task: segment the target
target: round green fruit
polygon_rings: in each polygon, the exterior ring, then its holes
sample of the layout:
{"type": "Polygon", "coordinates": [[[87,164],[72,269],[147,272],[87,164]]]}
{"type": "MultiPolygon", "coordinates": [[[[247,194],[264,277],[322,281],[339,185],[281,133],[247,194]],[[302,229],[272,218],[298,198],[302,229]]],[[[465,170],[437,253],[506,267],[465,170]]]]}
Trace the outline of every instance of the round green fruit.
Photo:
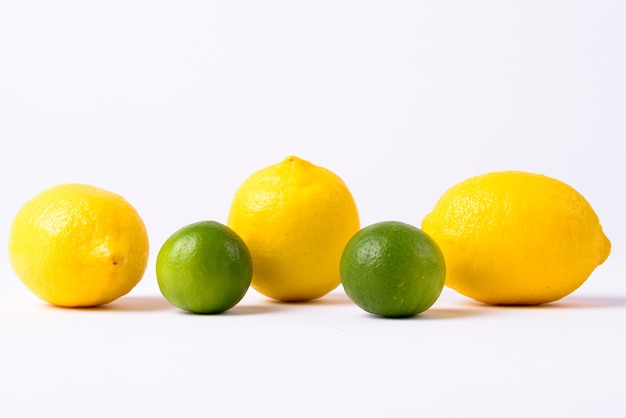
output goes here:
{"type": "Polygon", "coordinates": [[[358,306],[367,312],[385,317],[409,317],[420,313],[431,307],[440,296],[445,282],[445,264],[443,256],[437,244],[426,233],[411,225],[394,221],[386,221],[370,225],[362,229],[351,238],[343,251],[340,263],[340,271],[343,288],[350,299],[358,306]]]}
{"type": "Polygon", "coordinates": [[[156,275],[160,291],[171,304],[181,309],[195,313],[208,314],[222,313],[235,306],[245,295],[250,285],[252,276],[252,263],[250,253],[244,241],[229,227],[214,221],[201,221],[181,228],[169,237],[162,246],[156,259],[156,275]]]}

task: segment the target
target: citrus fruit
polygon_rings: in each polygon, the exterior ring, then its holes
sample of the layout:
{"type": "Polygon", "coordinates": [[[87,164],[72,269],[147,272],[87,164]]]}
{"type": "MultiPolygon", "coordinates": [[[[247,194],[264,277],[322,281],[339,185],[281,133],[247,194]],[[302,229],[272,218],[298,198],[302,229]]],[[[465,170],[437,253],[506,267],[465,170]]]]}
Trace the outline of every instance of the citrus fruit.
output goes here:
{"type": "Polygon", "coordinates": [[[353,197],[342,179],[329,170],[291,155],[280,163],[259,170],[246,179],[235,193],[226,223],[239,234],[249,247],[254,265],[252,285],[257,291],[271,298],[284,301],[304,301],[322,297],[340,284],[339,263],[342,251],[349,238],[359,230],[359,216],[353,197]]]}
{"type": "Polygon", "coordinates": [[[196,313],[211,314],[221,313],[235,306],[245,295],[250,285],[252,270],[252,262],[248,248],[241,238],[227,226],[214,221],[201,221],[183,227],[170,236],[163,244],[158,254],[156,264],[156,272],[159,288],[164,297],[173,305],[184,310],[196,313]]]}
{"type": "Polygon", "coordinates": [[[24,204],[15,217],[11,226],[8,249],[10,262],[16,274],[31,292],[43,300],[55,305],[70,307],[86,307],[106,304],[128,293],[141,279],[146,269],[149,250],[148,237],[144,223],[134,208],[119,195],[90,185],[76,184],[62,184],[45,190],[24,204]]]}
{"type": "Polygon", "coordinates": [[[344,290],[350,299],[358,306],[367,312],[385,317],[409,317],[420,313],[431,307],[439,297],[444,286],[446,266],[443,256],[436,242],[422,231],[411,225],[394,221],[386,221],[373,224],[362,229],[351,238],[343,252],[340,264],[341,277],[344,290]]]}
{"type": "Polygon", "coordinates": [[[548,176],[520,171],[504,171],[484,174],[463,181],[447,190],[438,201],[432,211],[423,219],[422,227],[439,245],[445,257],[448,269],[446,285],[462,294],[481,302],[500,305],[535,305],[557,300],[576,290],[609,255],[611,246],[601,227],[598,217],[584,197],[569,185],[548,176]]]}

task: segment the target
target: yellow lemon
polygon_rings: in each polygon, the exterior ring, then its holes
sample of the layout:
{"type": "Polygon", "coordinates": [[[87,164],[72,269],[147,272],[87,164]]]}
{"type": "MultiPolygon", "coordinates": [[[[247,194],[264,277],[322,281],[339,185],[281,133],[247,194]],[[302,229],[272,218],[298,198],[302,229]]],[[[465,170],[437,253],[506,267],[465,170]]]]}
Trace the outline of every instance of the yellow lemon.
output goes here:
{"type": "Polygon", "coordinates": [[[86,307],[106,304],[128,293],[141,279],[146,269],[149,249],[147,233],[143,222],[134,208],[119,195],[89,185],[73,184],[64,184],[47,189],[24,204],[13,220],[9,240],[9,256],[12,268],[27,288],[40,298],[52,304],[69,307],[86,307]]]}
{"type": "Polygon", "coordinates": [[[303,301],[318,298],[328,293],[340,284],[339,264],[342,252],[347,242],[359,229],[359,218],[356,204],[351,193],[340,177],[328,170],[291,155],[282,162],[257,171],[247,178],[235,193],[230,210],[227,223],[246,243],[251,253],[253,264],[252,287],[266,296],[283,301],[303,301]]]}
{"type": "Polygon", "coordinates": [[[609,255],[611,245],[604,233],[595,212],[585,198],[570,186],[558,180],[542,175],[517,171],[506,171],[485,174],[465,180],[446,191],[422,222],[422,229],[438,243],[444,255],[447,268],[446,285],[462,294],[484,303],[506,305],[535,305],[557,300],[576,290],[609,255]]]}

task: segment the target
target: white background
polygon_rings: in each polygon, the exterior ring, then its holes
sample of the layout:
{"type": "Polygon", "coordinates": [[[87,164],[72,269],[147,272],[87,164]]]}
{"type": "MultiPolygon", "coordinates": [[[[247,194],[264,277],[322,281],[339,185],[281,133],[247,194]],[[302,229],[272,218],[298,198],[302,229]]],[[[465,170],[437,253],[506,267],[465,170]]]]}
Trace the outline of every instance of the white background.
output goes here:
{"type": "Polygon", "coordinates": [[[11,271],[6,255],[0,256],[0,415],[13,417],[63,413],[67,416],[430,416],[515,416],[622,417],[626,411],[626,270],[624,209],[626,84],[626,3],[619,1],[429,1],[47,1],[5,0],[0,5],[0,250],[4,255],[12,217],[26,200],[56,183],[81,181],[120,193],[138,209],[148,228],[152,247],[150,265],[141,283],[127,296],[102,309],[83,310],[54,309],[29,294],[11,271]],[[189,316],[167,305],[155,285],[154,258],[162,242],[179,227],[205,218],[225,222],[233,192],[249,174],[293,154],[334,171],[345,180],[358,202],[363,226],[380,220],[398,220],[418,225],[446,189],[462,179],[492,170],[517,169],[547,174],[567,182],[588,198],[613,244],[612,255],[577,292],[557,303],[537,308],[489,308],[446,290],[431,310],[411,320],[385,320],[368,315],[351,303],[339,289],[315,303],[290,305],[272,302],[252,291],[227,315],[189,316]]]}

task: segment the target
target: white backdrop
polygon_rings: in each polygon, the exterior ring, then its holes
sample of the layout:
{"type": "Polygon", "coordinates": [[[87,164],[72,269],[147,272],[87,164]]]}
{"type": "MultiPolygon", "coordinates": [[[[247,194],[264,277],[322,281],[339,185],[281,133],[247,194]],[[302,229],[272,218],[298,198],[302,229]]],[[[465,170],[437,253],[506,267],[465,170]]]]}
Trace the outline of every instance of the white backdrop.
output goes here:
{"type": "MultiPolygon", "coordinates": [[[[158,296],[153,266],[157,250],[168,235],[183,225],[207,218],[225,222],[233,192],[250,173],[293,154],[333,170],[345,180],[358,202],[363,226],[380,220],[398,220],[418,225],[445,189],[470,176],[494,170],[516,169],[544,173],[569,183],[586,196],[598,214],[613,247],[612,255],[580,291],[611,301],[613,316],[623,319],[626,304],[624,199],[626,116],[626,3],[619,1],[155,1],[130,0],[101,2],[4,0],[0,7],[0,249],[5,254],[11,218],[26,200],[49,186],[64,182],[88,183],[120,193],[138,209],[148,228],[152,244],[151,263],[137,292],[158,296]]],[[[3,309],[2,327],[46,309],[22,288],[2,256],[1,299],[12,302],[3,309]]],[[[384,411],[383,404],[396,404],[398,413],[420,410],[384,391],[380,402],[359,409],[356,393],[345,388],[350,404],[321,395],[316,399],[364,414],[384,411]]],[[[587,395],[608,407],[603,416],[626,407],[625,400],[593,398],[594,387],[585,387],[571,396],[587,395]]],[[[375,324],[392,343],[401,323],[375,324]]],[[[10,354],[19,353],[21,331],[3,331],[19,342],[2,346],[10,354]]],[[[619,335],[609,334],[615,349],[613,361],[624,346],[619,335]]],[[[279,379],[289,379],[282,367],[265,371],[279,379]]],[[[169,408],[141,406],[155,416],[169,408]]],[[[614,379],[601,382],[624,382],[623,366],[614,379]]],[[[17,412],[18,396],[4,411],[17,412]]],[[[286,397],[295,397],[289,384],[283,388],[286,397]]],[[[272,346],[260,344],[271,359],[272,346]]],[[[502,402],[515,400],[514,389],[502,402]]],[[[280,314],[273,323],[280,330],[282,318],[280,314]]],[[[84,318],[64,311],[55,315],[84,318]]],[[[258,411],[269,412],[270,400],[258,411]]],[[[341,308],[357,315],[353,308],[344,304],[341,308]]],[[[362,341],[355,338],[353,349],[358,350],[362,341]]],[[[484,329],[476,317],[476,333],[484,329]]],[[[596,387],[599,397],[609,389],[596,387]]],[[[145,322],[158,316],[145,313],[145,322]]],[[[535,392],[534,401],[547,401],[535,392]]],[[[449,412],[455,402],[445,401],[449,412]]],[[[329,354],[327,365],[337,360],[329,354]]],[[[106,317],[97,318],[107,327],[106,317]]],[[[374,319],[358,316],[365,323],[374,319]]]]}

